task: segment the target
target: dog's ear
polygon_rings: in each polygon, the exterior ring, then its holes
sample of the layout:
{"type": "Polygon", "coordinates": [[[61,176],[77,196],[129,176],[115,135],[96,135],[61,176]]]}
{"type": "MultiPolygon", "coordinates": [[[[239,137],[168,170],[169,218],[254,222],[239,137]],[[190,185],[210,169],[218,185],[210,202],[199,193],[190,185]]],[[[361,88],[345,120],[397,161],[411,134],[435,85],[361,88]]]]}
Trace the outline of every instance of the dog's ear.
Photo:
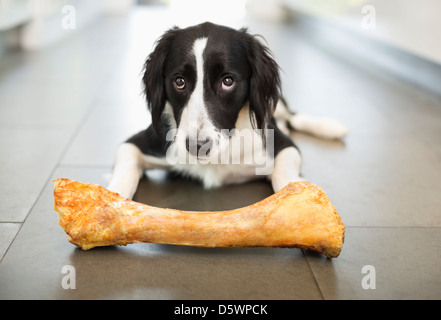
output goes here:
{"type": "Polygon", "coordinates": [[[276,104],[279,99],[281,89],[280,82],[279,67],[273,58],[272,58],[268,47],[261,43],[257,37],[246,33],[246,29],[241,29],[248,38],[247,43],[250,67],[252,72],[250,82],[250,92],[249,101],[250,109],[253,111],[255,119],[251,119],[253,126],[256,128],[264,130],[268,122],[271,118],[274,112],[276,104]]]}
{"type": "Polygon", "coordinates": [[[157,40],[154,51],[149,55],[145,63],[143,71],[144,73],[142,80],[148,108],[151,113],[152,119],[153,130],[158,133],[161,123],[161,118],[165,105],[167,99],[164,80],[164,67],[167,57],[169,49],[175,37],[176,31],[180,29],[175,27],[165,32],[163,36],[157,40]]]}

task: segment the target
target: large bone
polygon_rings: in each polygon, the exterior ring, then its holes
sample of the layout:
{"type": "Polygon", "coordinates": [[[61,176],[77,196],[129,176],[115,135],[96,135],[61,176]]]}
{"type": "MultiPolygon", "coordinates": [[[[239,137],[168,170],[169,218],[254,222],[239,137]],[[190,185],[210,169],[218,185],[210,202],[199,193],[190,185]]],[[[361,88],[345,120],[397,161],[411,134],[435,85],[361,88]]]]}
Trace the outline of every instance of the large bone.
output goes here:
{"type": "Polygon", "coordinates": [[[54,180],[55,189],[54,194],[55,199],[54,208],[59,214],[59,223],[68,235],[68,241],[86,250],[99,246],[120,245],[143,242],[208,247],[295,247],[317,251],[331,258],[337,257],[340,253],[343,244],[345,228],[338,213],[325,194],[318,186],[308,182],[299,182],[291,183],[278,192],[259,202],[249,206],[229,211],[211,212],[184,211],[158,208],[135,202],[127,199],[98,185],[78,182],[62,178],[54,180]]]}

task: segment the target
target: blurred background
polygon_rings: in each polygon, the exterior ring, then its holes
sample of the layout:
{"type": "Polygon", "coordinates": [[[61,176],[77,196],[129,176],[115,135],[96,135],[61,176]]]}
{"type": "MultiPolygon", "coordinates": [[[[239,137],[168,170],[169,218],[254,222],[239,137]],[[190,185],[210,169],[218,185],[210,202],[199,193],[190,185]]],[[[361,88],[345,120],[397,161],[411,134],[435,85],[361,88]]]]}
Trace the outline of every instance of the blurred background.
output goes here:
{"type": "Polygon", "coordinates": [[[207,21],[238,27],[243,25],[249,18],[277,22],[291,21],[295,18],[312,18],[318,21],[327,23],[327,27],[337,27],[375,40],[441,64],[441,46],[435,31],[441,29],[441,21],[436,17],[441,8],[441,2],[434,0],[417,1],[413,0],[392,0],[388,1],[374,0],[317,0],[313,1],[299,0],[226,0],[222,1],[202,0],[100,0],[93,1],[79,0],[0,0],[0,48],[18,47],[27,50],[37,50],[52,42],[73,35],[65,30],[77,30],[86,28],[92,23],[104,15],[126,14],[134,8],[147,8],[158,11],[145,24],[150,29],[146,33],[155,35],[163,26],[176,25],[183,27],[207,21]]]}
{"type": "MultiPolygon", "coordinates": [[[[72,38],[79,38],[101,19],[119,16],[122,23],[122,16],[142,24],[129,32],[126,40],[135,39],[135,31],[144,33],[143,44],[147,47],[165,30],[174,25],[184,27],[206,21],[237,27],[248,26],[255,27],[256,31],[264,30],[271,43],[273,35],[277,39],[278,30],[262,27],[267,23],[296,25],[297,29],[305,31],[311,39],[353,62],[363,60],[381,67],[412,82],[438,92],[438,85],[433,83],[436,76],[431,73],[432,64],[428,66],[422,62],[428,61],[437,64],[441,63],[441,42],[434,30],[441,30],[441,22],[436,15],[441,9],[441,2],[434,0],[417,1],[413,0],[370,1],[360,0],[226,0],[222,1],[202,0],[100,0],[93,1],[78,0],[0,0],[0,58],[5,51],[18,49],[30,52],[40,51],[57,42],[72,38]],[[415,56],[424,59],[412,61],[417,65],[418,73],[408,61],[415,56]]],[[[102,30],[100,37],[111,37],[113,29],[102,30]]],[[[121,22],[120,29],[125,28],[121,22]]]]}
{"type": "Polygon", "coordinates": [[[296,14],[306,15],[335,24],[355,32],[360,32],[369,29],[367,25],[363,28],[361,21],[371,8],[378,13],[375,25],[370,26],[376,31],[363,34],[441,63],[441,49],[436,34],[432,31],[441,29],[441,22],[436,18],[441,6],[440,1],[432,0],[417,1],[413,0],[392,0],[388,1],[374,0],[317,0],[313,1],[299,0],[226,0],[222,1],[204,0],[98,0],[94,1],[78,0],[0,0],[0,28],[3,46],[18,45],[25,49],[37,49],[54,39],[66,36],[60,29],[60,20],[62,15],[70,13],[68,5],[76,10],[77,28],[86,28],[88,24],[105,14],[122,14],[137,6],[162,8],[168,13],[149,23],[153,26],[164,19],[183,27],[205,21],[211,21],[216,23],[238,25],[247,17],[251,17],[275,21],[283,21],[296,14]]]}

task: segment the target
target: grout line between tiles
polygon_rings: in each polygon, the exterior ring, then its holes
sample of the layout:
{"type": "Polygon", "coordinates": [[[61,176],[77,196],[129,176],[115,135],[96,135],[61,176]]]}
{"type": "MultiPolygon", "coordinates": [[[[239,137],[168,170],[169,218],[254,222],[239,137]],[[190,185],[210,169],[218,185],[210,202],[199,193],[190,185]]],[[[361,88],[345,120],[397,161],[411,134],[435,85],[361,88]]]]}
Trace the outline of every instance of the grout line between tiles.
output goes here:
{"type": "Polygon", "coordinates": [[[6,249],[0,262],[1,263],[8,252],[11,246],[20,232],[29,215],[34,208],[36,204],[43,194],[45,188],[49,182],[55,171],[59,166],[60,162],[64,156],[69,147],[70,146],[80,130],[83,126],[85,121],[88,117],[93,109],[93,107],[90,107],[90,111],[89,109],[82,118],[77,127],[73,132],[71,137],[67,142],[58,159],[56,163],[49,174],[47,178],[44,182],[35,200],[29,209],[18,230],[6,249]]]}
{"type": "Polygon", "coordinates": [[[61,152],[59,157],[44,183],[42,185],[41,189],[38,194],[28,211],[20,226],[12,240],[11,240],[2,257],[0,260],[0,265],[4,258],[7,254],[11,246],[20,232],[28,217],[34,208],[36,204],[43,194],[45,188],[50,181],[52,177],[55,172],[60,166],[60,164],[67,151],[85,124],[87,120],[98,105],[98,104],[94,102],[98,99],[98,95],[95,95],[89,102],[90,105],[79,122],[76,128],[69,139],[61,152]]]}
{"type": "MultiPolygon", "coordinates": [[[[99,90],[97,93],[93,96],[91,98],[89,102],[89,108],[85,112],[83,116],[78,123],[76,127],[73,131],[71,136],[68,140],[64,148],[61,152],[59,157],[44,183],[42,185],[41,189],[32,205],[30,207],[25,217],[22,222],[17,222],[21,224],[18,229],[15,235],[9,244],[0,260],[0,265],[7,254],[11,246],[20,232],[30,213],[31,213],[39,199],[40,199],[45,189],[51,178],[55,172],[60,166],[62,160],[75,139],[78,135],[81,130],[84,126],[87,120],[91,115],[93,111],[97,108],[98,104],[94,102],[99,98],[99,90]]],[[[102,75],[103,79],[108,78],[110,74],[110,70],[107,73],[102,75]]]]}
{"type": "Polygon", "coordinates": [[[322,300],[326,300],[324,296],[320,286],[313,270],[305,252],[305,250],[301,249],[302,253],[307,262],[311,275],[312,274],[314,281],[315,284],[320,294],[322,300]]]}

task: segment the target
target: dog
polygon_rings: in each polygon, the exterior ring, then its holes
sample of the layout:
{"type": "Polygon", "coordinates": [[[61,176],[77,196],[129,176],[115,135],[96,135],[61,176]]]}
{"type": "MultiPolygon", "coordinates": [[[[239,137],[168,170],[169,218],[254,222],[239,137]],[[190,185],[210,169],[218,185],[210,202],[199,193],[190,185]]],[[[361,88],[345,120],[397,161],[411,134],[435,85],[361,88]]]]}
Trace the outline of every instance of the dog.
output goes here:
{"type": "Polygon", "coordinates": [[[213,188],[229,184],[245,182],[257,178],[268,177],[275,193],[291,182],[304,180],[300,173],[302,159],[299,150],[289,135],[291,129],[330,139],[342,139],[347,133],[346,127],[333,119],[317,118],[290,111],[281,95],[279,68],[268,48],[259,37],[251,34],[244,28],[238,30],[207,22],[183,29],[175,27],[167,31],[157,41],[154,49],[145,62],[142,79],[147,105],[152,117],[151,125],[122,143],[118,148],[112,175],[108,188],[131,200],[135,193],[140,179],[146,170],[159,168],[176,171],[190,177],[200,180],[205,188],[213,188]]]}

